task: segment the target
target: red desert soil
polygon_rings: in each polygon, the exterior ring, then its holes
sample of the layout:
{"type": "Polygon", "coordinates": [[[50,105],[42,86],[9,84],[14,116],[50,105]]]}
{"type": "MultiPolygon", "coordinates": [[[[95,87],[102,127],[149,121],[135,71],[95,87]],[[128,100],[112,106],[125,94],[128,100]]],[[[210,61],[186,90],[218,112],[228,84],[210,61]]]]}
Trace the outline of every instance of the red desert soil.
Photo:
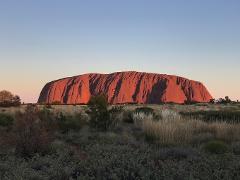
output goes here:
{"type": "Polygon", "coordinates": [[[41,92],[38,103],[52,103],[57,101],[66,104],[86,104],[92,95],[96,95],[103,94],[107,95],[109,103],[113,104],[134,103],[148,104],[167,103],[165,102],[184,103],[185,101],[192,102],[209,102],[212,97],[206,88],[202,83],[181,77],[170,75],[149,73],[137,72],[117,72],[110,74],[86,74],[62,79],[47,83],[41,92]]]}

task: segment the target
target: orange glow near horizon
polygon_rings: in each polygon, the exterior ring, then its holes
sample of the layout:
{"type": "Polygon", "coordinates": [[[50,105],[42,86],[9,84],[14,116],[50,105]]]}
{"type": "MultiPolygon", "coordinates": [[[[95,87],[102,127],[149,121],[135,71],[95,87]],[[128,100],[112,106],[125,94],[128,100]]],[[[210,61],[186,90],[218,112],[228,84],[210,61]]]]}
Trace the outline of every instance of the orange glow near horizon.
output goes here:
{"type": "MultiPolygon", "coordinates": [[[[1,82],[1,88],[0,90],[8,90],[12,92],[12,93],[20,96],[22,100],[22,102],[29,103],[36,103],[40,94],[41,90],[47,82],[52,80],[47,80],[44,82],[43,80],[38,82],[35,79],[29,78],[23,82],[21,82],[14,77],[14,79],[7,81],[4,80],[0,78],[1,82]]],[[[206,82],[202,81],[214,98],[217,99],[221,97],[224,98],[225,96],[229,96],[231,100],[239,100],[240,98],[239,94],[240,90],[240,86],[239,85],[234,87],[234,88],[231,87],[234,82],[228,82],[227,84],[223,85],[221,83],[217,83],[213,84],[213,82],[206,80],[206,82]]]]}

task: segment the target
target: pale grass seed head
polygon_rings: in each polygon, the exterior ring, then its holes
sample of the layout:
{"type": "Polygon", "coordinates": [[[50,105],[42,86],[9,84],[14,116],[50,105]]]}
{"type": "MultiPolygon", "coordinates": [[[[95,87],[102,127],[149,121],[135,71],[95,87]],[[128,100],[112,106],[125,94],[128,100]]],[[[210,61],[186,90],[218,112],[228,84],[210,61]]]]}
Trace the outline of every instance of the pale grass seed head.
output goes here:
{"type": "Polygon", "coordinates": [[[212,134],[214,138],[222,140],[229,142],[240,140],[240,124],[232,124],[225,122],[220,122],[208,123],[200,120],[194,119],[183,119],[178,113],[171,110],[161,110],[161,119],[154,119],[153,115],[147,115],[143,113],[137,113],[133,114],[134,124],[142,128],[145,134],[148,138],[152,139],[160,144],[181,144],[188,143],[201,134],[212,134]]]}

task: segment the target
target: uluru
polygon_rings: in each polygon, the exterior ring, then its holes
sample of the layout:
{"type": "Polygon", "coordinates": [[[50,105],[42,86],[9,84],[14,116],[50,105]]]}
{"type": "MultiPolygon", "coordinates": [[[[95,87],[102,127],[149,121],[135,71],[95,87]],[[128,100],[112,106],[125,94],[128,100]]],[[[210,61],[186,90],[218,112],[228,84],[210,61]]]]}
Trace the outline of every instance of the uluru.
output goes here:
{"type": "Polygon", "coordinates": [[[91,96],[94,96],[102,94],[106,95],[110,104],[124,104],[129,103],[144,104],[173,103],[177,103],[181,104],[185,102],[208,102],[213,98],[207,89],[202,83],[185,78],[173,75],[129,71],[127,72],[119,72],[108,74],[102,74],[92,73],[71,77],[65,78],[47,83],[41,91],[38,103],[50,103],[59,102],[63,104],[87,104],[91,96]]]}

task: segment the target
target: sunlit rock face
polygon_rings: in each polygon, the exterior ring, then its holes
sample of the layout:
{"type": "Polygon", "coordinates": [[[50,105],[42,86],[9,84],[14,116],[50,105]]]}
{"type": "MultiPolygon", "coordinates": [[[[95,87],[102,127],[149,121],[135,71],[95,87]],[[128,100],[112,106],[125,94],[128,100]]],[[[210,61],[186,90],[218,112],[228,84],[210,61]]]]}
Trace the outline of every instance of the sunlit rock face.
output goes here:
{"type": "Polygon", "coordinates": [[[102,94],[106,95],[110,104],[123,104],[127,103],[150,104],[154,104],[171,102],[175,103],[194,102],[209,102],[212,97],[206,88],[202,83],[181,77],[171,75],[137,72],[117,72],[110,74],[98,74],[94,73],[65,78],[47,83],[41,92],[38,103],[47,103],[60,102],[64,104],[87,104],[91,96],[102,94]]]}

